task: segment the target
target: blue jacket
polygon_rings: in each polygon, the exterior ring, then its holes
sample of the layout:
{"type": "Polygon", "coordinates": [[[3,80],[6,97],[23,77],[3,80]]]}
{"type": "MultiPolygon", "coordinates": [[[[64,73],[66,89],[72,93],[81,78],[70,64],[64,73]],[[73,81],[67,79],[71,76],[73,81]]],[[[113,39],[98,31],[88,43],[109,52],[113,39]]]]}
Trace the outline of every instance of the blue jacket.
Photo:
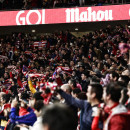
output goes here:
{"type": "Polygon", "coordinates": [[[16,113],[16,108],[11,108],[10,114],[9,118],[10,116],[10,122],[16,124],[24,124],[33,126],[33,125],[37,119],[37,118],[33,110],[31,109],[30,108],[29,114],[27,114],[23,116],[17,116],[16,113]]]}
{"type": "MultiPolygon", "coordinates": [[[[80,125],[80,130],[91,130],[91,125],[93,120],[92,113],[92,108],[89,102],[86,101],[88,100],[81,100],[74,98],[70,95],[61,90],[59,90],[60,95],[65,99],[67,103],[75,106],[81,109],[81,115],[80,120],[81,118],[80,122],[81,120],[80,125]]],[[[103,126],[99,125],[100,128],[103,126]]]]}

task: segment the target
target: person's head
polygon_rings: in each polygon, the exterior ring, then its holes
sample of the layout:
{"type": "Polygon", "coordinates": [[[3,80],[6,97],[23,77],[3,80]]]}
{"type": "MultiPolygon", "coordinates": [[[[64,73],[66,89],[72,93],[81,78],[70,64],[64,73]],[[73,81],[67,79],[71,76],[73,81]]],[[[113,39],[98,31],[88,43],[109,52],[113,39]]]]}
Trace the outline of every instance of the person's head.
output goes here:
{"type": "Polygon", "coordinates": [[[4,73],[4,78],[8,78],[9,77],[8,73],[4,73]]]}
{"type": "Polygon", "coordinates": [[[111,65],[112,62],[110,58],[107,59],[107,64],[111,65]]]}
{"type": "Polygon", "coordinates": [[[117,62],[113,61],[112,63],[112,67],[116,69],[117,67],[117,62]]]}
{"type": "Polygon", "coordinates": [[[82,73],[84,70],[84,66],[80,65],[82,66],[79,66],[79,71],[82,73]]]}
{"type": "Polygon", "coordinates": [[[28,100],[24,99],[23,100],[19,100],[21,101],[20,104],[21,107],[26,109],[27,108],[28,100]]]}
{"type": "Polygon", "coordinates": [[[121,91],[121,97],[119,102],[122,104],[125,104],[128,99],[128,97],[127,92],[128,92],[127,88],[123,88],[121,91]]]}
{"type": "Polygon", "coordinates": [[[89,101],[92,105],[94,101],[100,102],[102,98],[103,89],[101,85],[96,83],[93,83],[89,85],[87,91],[86,95],[87,97],[88,103],[89,101]]]}
{"type": "Polygon", "coordinates": [[[70,61],[70,66],[73,67],[74,65],[74,61],[70,61]]]}
{"type": "Polygon", "coordinates": [[[79,88],[74,88],[76,89],[73,89],[71,93],[73,97],[75,97],[76,98],[81,91],[79,88]]]}
{"type": "Polygon", "coordinates": [[[14,130],[20,130],[21,128],[21,126],[20,125],[16,125],[13,129],[14,130]]]}
{"type": "Polygon", "coordinates": [[[70,79],[68,82],[69,86],[73,89],[74,88],[76,88],[76,80],[74,79],[70,79]]]}
{"type": "Polygon", "coordinates": [[[113,81],[118,81],[119,75],[119,74],[114,71],[110,73],[110,80],[113,81]]]}
{"type": "Polygon", "coordinates": [[[93,76],[90,81],[92,83],[98,83],[99,85],[100,81],[100,78],[96,77],[98,76],[93,76]]]}
{"type": "Polygon", "coordinates": [[[0,65],[0,69],[4,68],[3,64],[1,63],[0,65]]]}
{"type": "Polygon", "coordinates": [[[104,85],[103,95],[103,99],[106,104],[111,105],[111,103],[118,103],[120,99],[121,95],[121,91],[122,87],[120,86],[118,82],[110,82],[110,83],[105,86],[104,85]]]}
{"type": "Polygon", "coordinates": [[[75,114],[66,106],[62,104],[52,104],[54,105],[50,105],[45,108],[44,107],[42,118],[43,130],[76,130],[77,126],[77,119],[75,114]]]}
{"type": "Polygon", "coordinates": [[[43,100],[43,97],[41,96],[42,92],[35,92],[33,95],[33,97],[31,101],[31,104],[30,104],[33,108],[34,106],[35,102],[39,100],[43,100]]]}
{"type": "Polygon", "coordinates": [[[89,72],[83,72],[81,75],[81,79],[83,80],[87,80],[85,79],[89,76],[89,72]]]}
{"type": "Polygon", "coordinates": [[[129,76],[123,75],[121,75],[118,80],[123,82],[127,85],[130,79],[129,76]]]}
{"type": "Polygon", "coordinates": [[[42,92],[35,92],[33,96],[33,98],[35,101],[42,100],[43,100],[43,97],[41,96],[42,92]]]}
{"type": "Polygon", "coordinates": [[[34,105],[35,113],[37,117],[41,116],[42,110],[44,106],[43,100],[39,100],[37,101],[36,101],[34,105]]]}
{"type": "Polygon", "coordinates": [[[82,100],[86,100],[87,99],[86,92],[80,92],[77,97],[78,98],[82,100]]]}
{"type": "Polygon", "coordinates": [[[69,84],[65,84],[61,86],[61,89],[67,93],[70,94],[72,90],[69,84]]]}
{"type": "Polygon", "coordinates": [[[21,102],[21,107],[26,108],[27,108],[27,104],[29,103],[28,98],[29,100],[29,94],[25,92],[20,94],[22,95],[19,97],[21,102]]]}
{"type": "Polygon", "coordinates": [[[7,94],[3,94],[1,97],[1,103],[4,104],[8,103],[10,99],[10,96],[7,94]]]}
{"type": "Polygon", "coordinates": [[[109,67],[108,64],[104,64],[103,68],[105,71],[108,70],[109,67]]]}
{"type": "Polygon", "coordinates": [[[107,54],[104,55],[105,60],[107,60],[109,57],[109,55],[107,54]]]}

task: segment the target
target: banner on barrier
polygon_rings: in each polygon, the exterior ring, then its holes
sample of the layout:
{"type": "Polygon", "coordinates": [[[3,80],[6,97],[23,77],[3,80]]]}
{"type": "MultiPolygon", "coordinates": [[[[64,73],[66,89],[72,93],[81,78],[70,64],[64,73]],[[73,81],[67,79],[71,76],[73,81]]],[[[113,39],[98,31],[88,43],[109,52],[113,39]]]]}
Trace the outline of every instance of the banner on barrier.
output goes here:
{"type": "Polygon", "coordinates": [[[120,5],[102,6],[90,7],[66,8],[52,9],[48,9],[30,10],[12,11],[1,11],[0,14],[0,26],[4,26],[21,25],[32,25],[47,24],[66,23],[92,22],[99,21],[106,21],[125,20],[130,20],[130,4],[125,4],[127,5],[120,5]]]}

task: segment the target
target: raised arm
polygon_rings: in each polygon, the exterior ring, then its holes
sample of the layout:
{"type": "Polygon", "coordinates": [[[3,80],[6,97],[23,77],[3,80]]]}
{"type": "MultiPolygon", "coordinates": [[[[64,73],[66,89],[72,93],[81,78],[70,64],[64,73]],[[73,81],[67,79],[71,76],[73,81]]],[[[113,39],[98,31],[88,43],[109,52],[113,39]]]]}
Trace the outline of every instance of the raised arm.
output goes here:
{"type": "Polygon", "coordinates": [[[68,94],[62,90],[60,89],[59,88],[58,92],[66,101],[68,103],[75,106],[76,107],[81,108],[79,109],[84,109],[84,106],[88,105],[86,104],[91,105],[86,101],[77,99],[73,97],[69,94],[68,94]],[[84,105],[85,104],[87,105],[84,105]]]}

